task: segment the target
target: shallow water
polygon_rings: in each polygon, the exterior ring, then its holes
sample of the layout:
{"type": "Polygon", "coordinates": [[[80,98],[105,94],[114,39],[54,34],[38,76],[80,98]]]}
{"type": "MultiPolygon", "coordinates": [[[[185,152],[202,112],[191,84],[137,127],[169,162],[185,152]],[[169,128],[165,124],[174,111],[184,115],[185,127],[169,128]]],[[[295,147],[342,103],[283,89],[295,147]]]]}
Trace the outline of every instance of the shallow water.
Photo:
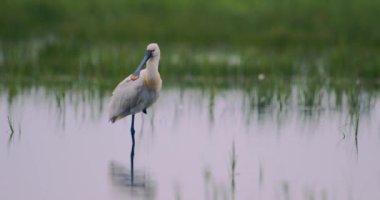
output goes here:
{"type": "Polygon", "coordinates": [[[264,95],[258,91],[245,91],[237,89],[208,90],[193,88],[171,88],[163,91],[157,103],[149,110],[147,115],[140,114],[136,115],[136,143],[134,165],[134,181],[131,185],[130,152],[131,148],[130,127],[130,116],[114,124],[108,123],[106,110],[108,97],[85,91],[74,91],[56,92],[44,87],[34,87],[12,94],[9,89],[0,90],[0,199],[132,199],[207,199],[380,199],[380,96],[358,91],[355,95],[358,100],[352,104],[349,93],[340,97],[322,88],[319,96],[309,103],[306,93],[297,86],[292,86],[285,100],[281,94],[264,95]]]}

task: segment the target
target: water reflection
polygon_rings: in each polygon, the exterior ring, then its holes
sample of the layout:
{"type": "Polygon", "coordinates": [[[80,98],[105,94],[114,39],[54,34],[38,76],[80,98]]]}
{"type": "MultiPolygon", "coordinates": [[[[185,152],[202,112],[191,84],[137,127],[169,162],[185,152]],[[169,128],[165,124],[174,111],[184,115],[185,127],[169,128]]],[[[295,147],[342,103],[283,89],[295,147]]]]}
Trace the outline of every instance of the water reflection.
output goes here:
{"type": "MultiPolygon", "coordinates": [[[[135,170],[134,160],[135,162],[135,136],[134,121],[135,115],[132,115],[131,131],[131,135],[132,143],[130,155],[130,170],[127,170],[123,165],[118,163],[115,161],[110,161],[110,174],[113,184],[121,189],[126,191],[130,193],[130,195],[144,197],[144,199],[153,199],[155,190],[153,183],[150,179],[146,177],[146,173],[142,171],[135,170]]],[[[142,134],[142,128],[141,131],[142,134]]]]}
{"type": "Polygon", "coordinates": [[[155,195],[155,188],[154,183],[146,173],[146,172],[134,169],[133,162],[129,169],[123,165],[115,161],[111,161],[109,165],[110,177],[114,186],[119,189],[120,192],[128,194],[126,196],[140,197],[144,199],[154,199],[155,195]]]}
{"type": "Polygon", "coordinates": [[[67,84],[52,86],[0,86],[0,131],[7,134],[0,134],[0,163],[4,163],[0,172],[0,199],[176,199],[350,199],[380,199],[380,161],[376,153],[380,151],[379,129],[380,109],[379,90],[359,85],[351,88],[326,85],[315,86],[292,83],[270,84],[264,80],[248,88],[219,88],[215,86],[203,88],[181,87],[166,87],[157,103],[142,120],[137,120],[136,144],[134,148],[129,133],[130,117],[112,125],[107,122],[105,107],[110,91],[67,84]],[[129,157],[130,148],[136,152],[136,157],[129,157]],[[22,138],[14,142],[20,130],[22,138]],[[10,140],[10,148],[4,148],[10,140]]]}

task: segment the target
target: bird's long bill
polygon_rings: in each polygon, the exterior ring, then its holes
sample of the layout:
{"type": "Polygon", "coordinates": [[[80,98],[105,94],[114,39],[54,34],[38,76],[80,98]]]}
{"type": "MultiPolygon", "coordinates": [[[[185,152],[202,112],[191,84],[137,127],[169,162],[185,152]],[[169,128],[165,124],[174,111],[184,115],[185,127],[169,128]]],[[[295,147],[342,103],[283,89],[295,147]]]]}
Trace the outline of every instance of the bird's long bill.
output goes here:
{"type": "Polygon", "coordinates": [[[150,51],[146,51],[145,55],[143,59],[138,67],[133,74],[134,76],[139,77],[140,72],[144,67],[146,63],[152,55],[152,52],[150,51]]]}

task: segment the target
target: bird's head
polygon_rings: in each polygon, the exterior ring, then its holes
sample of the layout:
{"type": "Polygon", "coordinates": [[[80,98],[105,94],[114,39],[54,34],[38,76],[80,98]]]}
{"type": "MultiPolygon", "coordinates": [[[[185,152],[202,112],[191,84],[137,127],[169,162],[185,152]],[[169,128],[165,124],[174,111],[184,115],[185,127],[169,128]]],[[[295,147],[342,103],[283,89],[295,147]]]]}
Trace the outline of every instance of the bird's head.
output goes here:
{"type": "Polygon", "coordinates": [[[148,54],[148,51],[151,55],[151,57],[159,57],[160,55],[160,51],[159,47],[157,43],[151,43],[147,46],[146,50],[148,54]]]}
{"type": "Polygon", "coordinates": [[[136,80],[139,78],[140,72],[144,67],[148,61],[148,60],[152,58],[152,59],[155,58],[159,60],[160,58],[160,51],[159,47],[157,43],[151,43],[147,46],[145,55],[139,66],[136,70],[132,75],[131,78],[132,80],[136,80]]]}

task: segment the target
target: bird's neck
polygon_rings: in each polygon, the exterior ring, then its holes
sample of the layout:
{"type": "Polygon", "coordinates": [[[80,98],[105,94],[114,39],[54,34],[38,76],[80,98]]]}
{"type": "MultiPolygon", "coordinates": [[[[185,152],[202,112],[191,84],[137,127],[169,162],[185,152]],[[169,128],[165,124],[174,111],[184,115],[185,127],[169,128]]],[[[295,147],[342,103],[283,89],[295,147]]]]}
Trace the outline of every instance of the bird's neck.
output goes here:
{"type": "Polygon", "coordinates": [[[144,78],[144,81],[145,85],[149,87],[149,88],[156,89],[161,87],[161,80],[160,75],[158,71],[159,60],[160,58],[158,57],[154,57],[147,62],[146,75],[144,78]]]}
{"type": "Polygon", "coordinates": [[[150,80],[152,80],[156,79],[159,74],[158,69],[158,67],[160,58],[159,56],[157,57],[152,57],[147,63],[147,78],[150,80]]]}

